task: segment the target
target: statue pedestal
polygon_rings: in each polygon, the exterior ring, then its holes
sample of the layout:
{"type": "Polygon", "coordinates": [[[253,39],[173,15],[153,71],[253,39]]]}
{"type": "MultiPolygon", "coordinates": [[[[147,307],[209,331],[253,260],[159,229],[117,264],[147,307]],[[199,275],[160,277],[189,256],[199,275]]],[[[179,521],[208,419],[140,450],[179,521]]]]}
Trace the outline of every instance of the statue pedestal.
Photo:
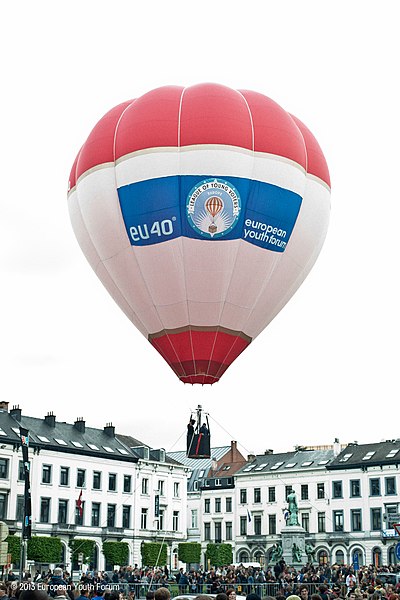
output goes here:
{"type": "Polygon", "coordinates": [[[281,533],[282,539],[283,558],[287,564],[297,567],[303,566],[307,564],[307,556],[305,552],[305,540],[306,532],[304,528],[298,525],[287,526],[282,527],[281,533]],[[300,560],[296,560],[293,555],[293,550],[294,544],[300,551],[300,560]]]}

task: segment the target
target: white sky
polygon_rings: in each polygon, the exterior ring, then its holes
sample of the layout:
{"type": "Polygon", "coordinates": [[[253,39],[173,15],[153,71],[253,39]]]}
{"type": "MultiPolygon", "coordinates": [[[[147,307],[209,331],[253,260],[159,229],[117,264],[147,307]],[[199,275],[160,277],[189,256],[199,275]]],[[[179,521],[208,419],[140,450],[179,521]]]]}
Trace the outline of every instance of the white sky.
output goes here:
{"type": "Polygon", "coordinates": [[[182,450],[189,411],[201,403],[210,414],[214,446],[237,440],[243,451],[290,450],[294,445],[353,441],[370,442],[399,437],[399,251],[397,238],[400,204],[398,187],[400,126],[399,41],[397,2],[358,0],[247,0],[177,1],[28,0],[2,5],[0,48],[2,56],[0,254],[1,287],[0,338],[0,398],[19,405],[26,415],[42,417],[51,409],[59,420],[71,422],[82,415],[88,426],[102,427],[111,420],[120,433],[130,434],[155,447],[182,450]],[[67,181],[74,157],[97,120],[114,105],[165,84],[188,85],[208,81],[265,93],[309,126],[324,150],[332,178],[332,214],[327,240],[313,271],[289,304],[213,387],[184,385],[114,303],[88,265],[74,237],[67,209],[67,181]]]}

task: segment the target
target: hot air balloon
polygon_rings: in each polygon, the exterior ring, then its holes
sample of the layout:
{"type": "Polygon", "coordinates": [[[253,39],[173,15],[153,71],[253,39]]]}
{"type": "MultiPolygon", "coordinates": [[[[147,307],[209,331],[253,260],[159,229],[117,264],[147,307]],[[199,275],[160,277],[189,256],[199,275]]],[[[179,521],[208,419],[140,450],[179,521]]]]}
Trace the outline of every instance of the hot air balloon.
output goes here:
{"type": "Polygon", "coordinates": [[[183,382],[204,384],[218,381],[227,368],[279,312],[299,287],[313,266],[325,239],[330,211],[330,179],[326,162],[317,141],[304,124],[265,95],[252,91],[236,90],[217,84],[200,84],[189,87],[165,86],[114,107],[98,122],[81,148],[71,170],[68,197],[72,226],[82,250],[95,272],[122,310],[167,362],[183,382]]]}

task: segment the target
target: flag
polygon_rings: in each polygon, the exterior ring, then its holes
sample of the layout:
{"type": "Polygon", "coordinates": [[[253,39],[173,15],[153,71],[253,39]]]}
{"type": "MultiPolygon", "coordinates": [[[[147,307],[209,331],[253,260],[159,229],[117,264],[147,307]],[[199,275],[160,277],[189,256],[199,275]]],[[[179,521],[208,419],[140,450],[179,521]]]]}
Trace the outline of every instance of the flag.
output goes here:
{"type": "Polygon", "coordinates": [[[248,509],[247,510],[248,521],[249,523],[253,520],[252,519],[251,515],[248,509]]]}
{"type": "Polygon", "coordinates": [[[82,493],[82,488],[79,495],[79,496],[76,502],[76,506],[79,511],[79,514],[81,518],[83,515],[83,510],[82,493]]]}

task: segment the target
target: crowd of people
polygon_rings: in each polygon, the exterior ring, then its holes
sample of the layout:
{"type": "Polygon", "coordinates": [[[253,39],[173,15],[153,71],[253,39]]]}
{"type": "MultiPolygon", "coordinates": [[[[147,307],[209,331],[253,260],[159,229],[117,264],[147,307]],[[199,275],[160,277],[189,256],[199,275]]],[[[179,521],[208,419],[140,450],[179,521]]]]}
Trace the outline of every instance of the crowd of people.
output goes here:
{"type": "Polygon", "coordinates": [[[175,574],[170,574],[167,568],[154,568],[124,567],[112,572],[88,572],[82,575],[79,582],[73,582],[69,573],[59,568],[45,572],[38,572],[32,576],[28,573],[20,582],[11,570],[0,584],[0,600],[43,600],[51,598],[58,600],[136,600],[143,597],[147,600],[168,600],[172,596],[191,594],[194,600],[210,600],[209,594],[216,600],[234,600],[239,597],[251,600],[400,600],[400,565],[391,565],[387,567],[363,566],[355,573],[352,567],[341,565],[308,565],[300,569],[289,566],[282,560],[271,567],[232,565],[216,569],[191,569],[186,571],[182,568],[175,574]],[[161,590],[168,593],[168,599],[159,594],[161,590]]]}

